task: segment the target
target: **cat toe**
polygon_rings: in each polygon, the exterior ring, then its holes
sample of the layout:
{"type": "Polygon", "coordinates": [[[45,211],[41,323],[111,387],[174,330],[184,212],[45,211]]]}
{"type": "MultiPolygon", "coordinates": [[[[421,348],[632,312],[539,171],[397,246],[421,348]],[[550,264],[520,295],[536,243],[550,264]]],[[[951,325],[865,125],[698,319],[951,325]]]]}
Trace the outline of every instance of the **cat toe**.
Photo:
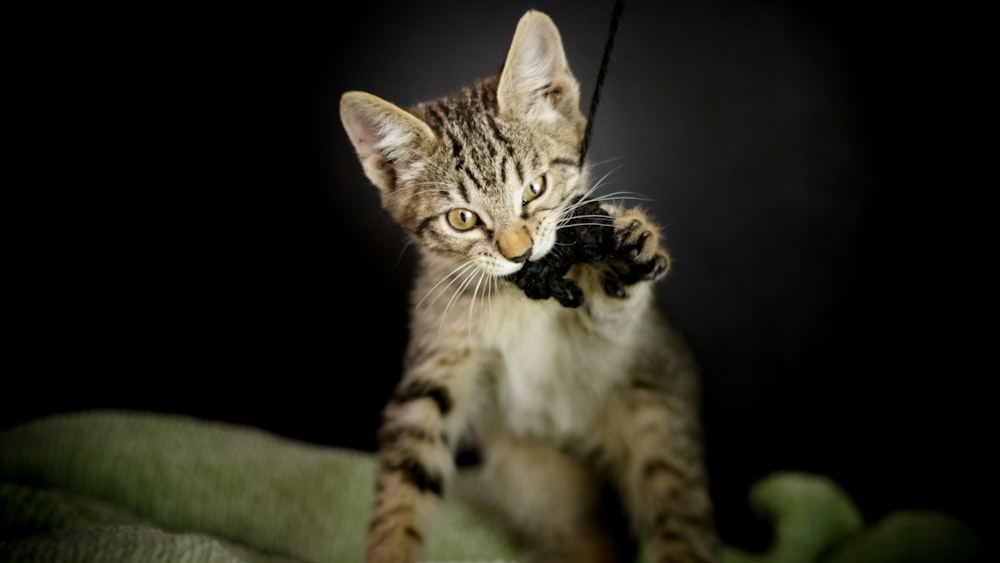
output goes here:
{"type": "Polygon", "coordinates": [[[630,262],[644,264],[653,259],[658,250],[659,240],[658,230],[645,217],[639,210],[631,210],[617,222],[617,229],[614,239],[619,256],[630,262]]]}
{"type": "Polygon", "coordinates": [[[650,266],[648,271],[642,275],[642,278],[649,281],[658,279],[664,276],[670,268],[670,260],[669,255],[662,251],[658,251],[648,263],[650,266]]]}
{"type": "Polygon", "coordinates": [[[620,214],[615,221],[616,230],[613,237],[615,248],[615,259],[612,266],[615,272],[614,281],[609,287],[606,282],[605,292],[612,296],[619,296],[622,290],[621,286],[628,286],[639,282],[656,280],[664,276],[670,267],[670,258],[666,251],[660,248],[660,233],[658,228],[640,209],[630,209],[620,214]]]}
{"type": "Polygon", "coordinates": [[[645,260],[641,259],[646,252],[645,251],[649,245],[648,242],[652,236],[651,231],[643,231],[639,236],[634,245],[632,245],[627,254],[628,258],[633,261],[640,262],[645,260]]]}

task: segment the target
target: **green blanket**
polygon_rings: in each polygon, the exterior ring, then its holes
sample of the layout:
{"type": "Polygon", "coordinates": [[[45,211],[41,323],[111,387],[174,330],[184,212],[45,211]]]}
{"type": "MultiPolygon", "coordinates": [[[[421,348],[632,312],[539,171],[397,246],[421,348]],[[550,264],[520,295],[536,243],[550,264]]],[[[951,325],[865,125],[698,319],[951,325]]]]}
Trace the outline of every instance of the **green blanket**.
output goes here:
{"type": "MultiPolygon", "coordinates": [[[[302,443],[245,426],[164,414],[117,411],[92,411],[47,417],[0,432],[0,561],[128,562],[173,561],[210,562],[360,562],[373,488],[374,460],[366,453],[302,443]]],[[[727,546],[725,563],[970,562],[985,552],[984,544],[959,521],[937,512],[899,511],[872,525],[864,523],[852,501],[825,477],[799,473],[776,473],[757,483],[748,496],[753,508],[774,526],[773,546],[765,553],[751,553],[727,546]]],[[[429,540],[426,561],[523,561],[528,557],[474,496],[476,472],[462,469],[444,504],[429,540]]]]}

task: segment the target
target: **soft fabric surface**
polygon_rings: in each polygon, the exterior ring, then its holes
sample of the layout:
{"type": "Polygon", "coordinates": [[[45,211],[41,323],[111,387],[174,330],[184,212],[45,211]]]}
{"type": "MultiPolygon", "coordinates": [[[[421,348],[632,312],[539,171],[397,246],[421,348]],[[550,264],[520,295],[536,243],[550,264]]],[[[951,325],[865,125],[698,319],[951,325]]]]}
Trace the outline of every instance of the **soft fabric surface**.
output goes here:
{"type": "MultiPolygon", "coordinates": [[[[155,413],[112,411],[94,411],[50,416],[0,432],[0,561],[131,562],[361,562],[368,510],[373,494],[374,459],[366,453],[302,443],[245,426],[155,413]]],[[[750,553],[727,546],[724,563],[963,562],[984,554],[984,544],[958,520],[937,512],[899,511],[870,526],[863,522],[850,497],[823,476],[798,473],[777,473],[757,483],[748,496],[754,510],[774,525],[774,541],[767,553],[750,553]]],[[[528,556],[475,496],[475,472],[463,469],[448,494],[429,540],[426,561],[447,562],[525,561],[528,556]]]]}

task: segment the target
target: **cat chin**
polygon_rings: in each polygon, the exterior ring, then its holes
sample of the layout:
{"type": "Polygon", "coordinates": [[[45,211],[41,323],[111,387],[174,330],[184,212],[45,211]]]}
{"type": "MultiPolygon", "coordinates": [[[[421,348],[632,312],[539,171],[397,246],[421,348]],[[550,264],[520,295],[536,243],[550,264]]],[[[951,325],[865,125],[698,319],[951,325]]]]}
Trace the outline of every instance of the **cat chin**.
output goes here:
{"type": "Polygon", "coordinates": [[[508,276],[514,274],[522,269],[525,263],[516,263],[505,261],[502,262],[492,262],[484,266],[484,270],[491,276],[499,278],[508,276]]]}

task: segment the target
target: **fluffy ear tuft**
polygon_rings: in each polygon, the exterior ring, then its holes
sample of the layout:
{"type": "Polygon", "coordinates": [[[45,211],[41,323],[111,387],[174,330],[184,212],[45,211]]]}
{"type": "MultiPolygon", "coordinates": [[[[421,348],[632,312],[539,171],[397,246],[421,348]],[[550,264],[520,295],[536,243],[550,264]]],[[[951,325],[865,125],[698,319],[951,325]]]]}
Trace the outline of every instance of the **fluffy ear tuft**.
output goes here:
{"type": "Polygon", "coordinates": [[[395,163],[416,158],[436,136],[428,125],[415,116],[391,103],[368,93],[352,91],[342,94],[340,105],[340,116],[346,131],[358,155],[366,175],[375,186],[385,192],[393,189],[393,174],[392,167],[395,163]]]}
{"type": "Polygon", "coordinates": [[[519,20],[498,84],[498,104],[501,114],[521,116],[549,123],[561,116],[574,121],[582,118],[579,109],[579,85],[569,67],[559,32],[551,18],[542,12],[530,10],[519,20]]]}

